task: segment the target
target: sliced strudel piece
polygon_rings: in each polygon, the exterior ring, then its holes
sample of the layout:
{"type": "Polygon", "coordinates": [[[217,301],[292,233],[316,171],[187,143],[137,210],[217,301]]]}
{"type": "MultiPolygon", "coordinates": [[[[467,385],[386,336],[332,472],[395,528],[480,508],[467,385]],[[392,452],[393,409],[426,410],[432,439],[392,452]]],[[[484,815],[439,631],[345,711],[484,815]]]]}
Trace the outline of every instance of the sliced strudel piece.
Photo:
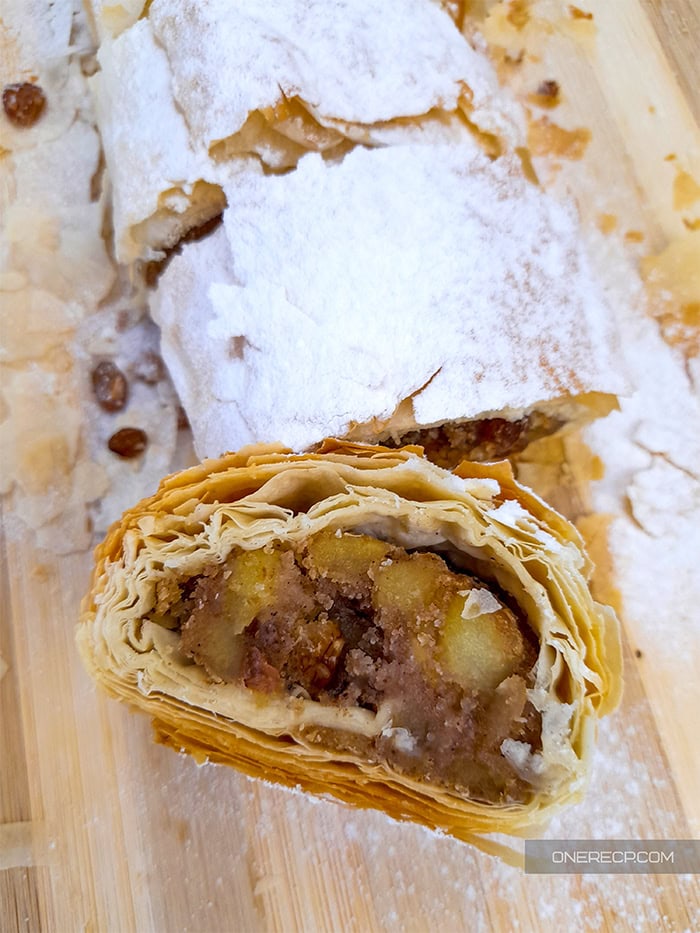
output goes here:
{"type": "Polygon", "coordinates": [[[156,494],[127,512],[101,545],[77,640],[88,671],[111,692],[152,716],[159,740],[204,759],[227,763],[248,773],[438,828],[467,841],[489,832],[527,833],[582,794],[598,717],[615,707],[621,689],[618,626],[613,612],[593,601],[587,583],[590,566],[575,528],[514,480],[507,464],[463,464],[451,473],[428,462],[416,447],[401,450],[327,442],[320,453],[303,455],[259,447],[211,461],[165,480],[156,494]]]}
{"type": "Polygon", "coordinates": [[[625,386],[611,312],[590,266],[575,215],[523,178],[518,161],[505,156],[493,161],[469,144],[355,149],[339,164],[330,164],[314,153],[304,157],[294,171],[274,178],[254,168],[237,172],[224,187],[228,203],[222,225],[209,237],[187,245],[164,268],[150,307],[162,330],[162,352],[189,417],[199,456],[215,456],[248,443],[280,441],[300,451],[331,435],[392,444],[419,443],[442,465],[451,466],[462,458],[498,459],[522,448],[533,439],[609,411],[625,386]]]}

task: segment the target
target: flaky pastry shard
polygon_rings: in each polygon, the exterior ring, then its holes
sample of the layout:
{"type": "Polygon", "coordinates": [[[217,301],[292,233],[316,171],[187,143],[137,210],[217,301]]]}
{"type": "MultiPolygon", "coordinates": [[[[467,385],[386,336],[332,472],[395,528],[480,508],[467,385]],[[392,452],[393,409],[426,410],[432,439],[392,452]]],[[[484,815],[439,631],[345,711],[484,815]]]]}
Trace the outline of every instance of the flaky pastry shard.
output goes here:
{"type": "Polygon", "coordinates": [[[96,566],[77,636],[87,670],[110,693],[151,715],[159,741],[204,760],[229,764],[250,775],[382,811],[396,819],[413,821],[489,848],[485,833],[529,834],[583,793],[598,719],[616,706],[622,689],[618,625],[613,611],[594,602],[586,582],[591,569],[575,528],[514,480],[509,465],[463,463],[451,473],[425,460],[418,447],[399,450],[327,441],[317,454],[296,455],[279,448],[249,448],[165,478],[156,494],[126,513],[96,550],[96,566]]]}

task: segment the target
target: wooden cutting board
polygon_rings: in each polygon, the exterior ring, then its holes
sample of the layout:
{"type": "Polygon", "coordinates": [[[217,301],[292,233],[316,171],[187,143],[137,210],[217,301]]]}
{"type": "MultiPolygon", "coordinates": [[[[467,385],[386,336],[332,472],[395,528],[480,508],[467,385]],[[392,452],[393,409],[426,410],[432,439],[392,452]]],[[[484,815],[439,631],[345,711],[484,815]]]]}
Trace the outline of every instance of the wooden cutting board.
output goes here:
{"type": "MultiPolygon", "coordinates": [[[[255,782],[226,769],[204,766],[152,744],[148,721],[98,694],[83,671],[74,648],[73,631],[91,563],[86,553],[58,558],[35,548],[30,537],[18,535],[7,522],[0,565],[0,664],[0,929],[11,931],[508,930],[700,929],[700,886],[695,875],[528,876],[466,846],[415,827],[396,824],[373,812],[359,812],[255,782]]],[[[584,161],[599,194],[594,210],[616,215],[645,253],[684,231],[681,215],[673,206],[674,165],[665,158],[672,153],[695,179],[700,179],[700,7],[692,0],[597,0],[584,7],[594,18],[577,17],[562,3],[562,22],[537,54],[543,77],[559,80],[568,109],[550,111],[552,121],[592,131],[584,161]]],[[[587,800],[559,819],[548,834],[554,838],[700,838],[700,764],[696,747],[700,648],[666,661],[664,619],[653,635],[623,608],[627,688],[621,710],[602,725],[598,754],[587,800]],[[669,687],[687,679],[689,702],[680,706],[669,687]]],[[[559,507],[578,519],[591,508],[582,446],[575,440],[553,450],[542,480],[559,507]]],[[[599,588],[616,588],[601,547],[595,551],[600,563],[599,588]]],[[[4,502],[6,520],[12,513],[12,500],[4,502]]],[[[563,158],[562,179],[572,166],[563,158]]]]}

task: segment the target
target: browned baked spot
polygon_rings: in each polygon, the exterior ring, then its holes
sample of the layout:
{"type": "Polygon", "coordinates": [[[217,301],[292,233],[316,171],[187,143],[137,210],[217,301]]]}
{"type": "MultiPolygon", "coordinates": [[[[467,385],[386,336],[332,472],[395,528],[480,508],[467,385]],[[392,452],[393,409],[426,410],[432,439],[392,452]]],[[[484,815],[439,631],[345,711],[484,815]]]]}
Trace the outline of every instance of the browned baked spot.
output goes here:
{"type": "Polygon", "coordinates": [[[529,0],[511,0],[508,4],[508,10],[506,16],[507,21],[518,30],[522,30],[527,25],[530,20],[529,0]]]}
{"type": "Polygon", "coordinates": [[[174,255],[179,255],[184,245],[204,239],[220,227],[223,221],[223,213],[219,212],[204,222],[192,228],[182,235],[174,246],[168,247],[164,250],[165,254],[164,259],[145,261],[141,267],[141,272],[145,285],[150,288],[155,287],[159,279],[174,255]]]}
{"type": "Polygon", "coordinates": [[[597,225],[601,232],[606,235],[612,233],[616,228],[618,224],[618,219],[616,215],[609,213],[600,213],[597,218],[597,225]]]}
{"type": "Polygon", "coordinates": [[[676,175],[673,185],[673,206],[674,210],[679,211],[687,209],[700,200],[700,186],[692,175],[677,166],[676,175]]]}
{"type": "Polygon", "coordinates": [[[569,5],[568,9],[571,17],[575,19],[593,20],[593,13],[583,10],[573,5],[569,5]]]}
{"type": "Polygon", "coordinates": [[[529,121],[528,126],[527,139],[528,145],[532,153],[537,156],[554,156],[574,160],[580,160],[583,156],[591,138],[591,131],[584,127],[567,130],[544,117],[529,121]]]}
{"type": "Polygon", "coordinates": [[[389,439],[381,442],[390,447],[398,446],[415,445],[423,447],[427,458],[443,468],[452,469],[463,460],[482,461],[496,460],[522,452],[531,442],[554,433],[562,427],[561,421],[538,411],[534,411],[519,419],[509,420],[501,418],[492,418],[460,422],[450,422],[436,427],[419,429],[405,433],[396,441],[389,439]]]}
{"type": "Polygon", "coordinates": [[[654,315],[659,323],[662,335],[667,343],[680,349],[687,359],[700,356],[700,302],[679,303],[670,301],[659,309],[653,309],[654,315]]]}
{"type": "Polygon", "coordinates": [[[163,598],[150,620],[180,631],[180,648],[216,681],[241,684],[258,693],[282,698],[290,695],[328,706],[390,713],[390,723],[379,731],[309,727],[303,740],[331,749],[350,752],[413,777],[456,790],[480,801],[526,801],[533,790],[500,751],[507,738],[541,749],[541,718],[526,696],[537,656],[536,637],[518,614],[480,580],[452,569],[438,553],[410,552],[374,537],[326,530],[295,544],[279,543],[254,551],[235,549],[224,562],[181,584],[181,594],[166,607],[163,598]]]}
{"type": "Polygon", "coordinates": [[[20,128],[30,128],[37,122],[43,113],[46,105],[46,100],[43,90],[36,84],[25,82],[7,85],[3,90],[2,99],[4,112],[11,123],[20,128]]]}
{"type": "Polygon", "coordinates": [[[649,297],[648,310],[659,323],[664,340],[681,351],[688,361],[700,355],[700,290],[697,285],[698,253],[694,232],[671,240],[661,253],[642,258],[641,269],[649,297]]]}
{"type": "Polygon", "coordinates": [[[535,92],[528,95],[528,101],[537,106],[545,108],[552,108],[557,106],[560,102],[560,86],[556,80],[551,79],[540,82],[535,92]]]}

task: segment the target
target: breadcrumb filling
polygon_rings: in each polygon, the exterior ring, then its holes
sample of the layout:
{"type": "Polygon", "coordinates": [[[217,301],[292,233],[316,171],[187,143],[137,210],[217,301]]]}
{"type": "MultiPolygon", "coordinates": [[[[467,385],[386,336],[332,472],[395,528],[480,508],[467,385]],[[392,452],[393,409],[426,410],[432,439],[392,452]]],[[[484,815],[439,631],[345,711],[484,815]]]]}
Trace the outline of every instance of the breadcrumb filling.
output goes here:
{"type": "Polygon", "coordinates": [[[453,469],[461,460],[490,461],[514,455],[524,450],[530,443],[554,433],[562,427],[563,421],[536,410],[518,419],[510,420],[496,417],[466,421],[450,422],[431,428],[422,428],[404,433],[398,440],[386,439],[381,442],[387,446],[422,445],[429,460],[446,469],[453,469]]]}
{"type": "Polygon", "coordinates": [[[182,585],[179,605],[171,607],[170,626],[179,627],[181,650],[218,682],[236,683],[267,696],[294,696],[325,705],[390,711],[388,722],[375,736],[307,725],[300,741],[355,754],[403,773],[487,802],[524,802],[533,789],[500,750],[506,738],[527,744],[534,751],[541,748],[541,718],[527,697],[537,656],[536,639],[527,625],[493,588],[465,573],[453,571],[439,554],[421,551],[411,552],[373,537],[325,530],[295,544],[278,542],[256,551],[235,549],[225,561],[182,585]]]}

